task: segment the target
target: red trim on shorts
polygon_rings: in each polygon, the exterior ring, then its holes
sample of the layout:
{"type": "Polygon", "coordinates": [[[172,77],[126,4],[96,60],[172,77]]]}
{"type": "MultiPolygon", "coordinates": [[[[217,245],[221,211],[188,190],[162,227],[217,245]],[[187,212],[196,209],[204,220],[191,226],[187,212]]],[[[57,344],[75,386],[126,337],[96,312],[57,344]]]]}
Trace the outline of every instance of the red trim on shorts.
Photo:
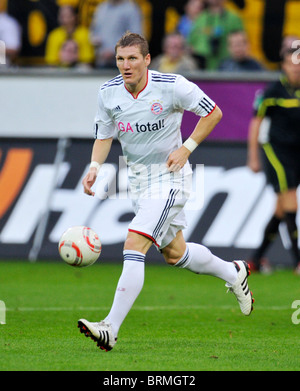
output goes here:
{"type": "Polygon", "coordinates": [[[212,114],[216,107],[217,107],[216,103],[213,109],[210,113],[203,117],[204,118],[205,118],[212,114]]]}
{"type": "Polygon", "coordinates": [[[144,233],[143,232],[131,229],[128,229],[129,232],[133,232],[139,234],[148,238],[158,247],[159,247],[159,246],[153,237],[148,234],[144,233]]]}

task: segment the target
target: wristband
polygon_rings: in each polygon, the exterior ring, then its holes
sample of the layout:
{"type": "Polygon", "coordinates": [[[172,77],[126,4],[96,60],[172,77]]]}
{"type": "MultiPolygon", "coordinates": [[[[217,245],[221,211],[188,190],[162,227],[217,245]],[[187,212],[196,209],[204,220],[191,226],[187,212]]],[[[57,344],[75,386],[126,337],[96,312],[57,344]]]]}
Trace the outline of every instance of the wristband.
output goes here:
{"type": "Polygon", "coordinates": [[[183,146],[187,148],[191,153],[196,149],[198,145],[192,138],[188,138],[183,144],[183,146]]]}
{"type": "Polygon", "coordinates": [[[96,168],[97,175],[98,175],[101,165],[97,162],[96,161],[92,161],[90,164],[90,168],[96,168]]]}

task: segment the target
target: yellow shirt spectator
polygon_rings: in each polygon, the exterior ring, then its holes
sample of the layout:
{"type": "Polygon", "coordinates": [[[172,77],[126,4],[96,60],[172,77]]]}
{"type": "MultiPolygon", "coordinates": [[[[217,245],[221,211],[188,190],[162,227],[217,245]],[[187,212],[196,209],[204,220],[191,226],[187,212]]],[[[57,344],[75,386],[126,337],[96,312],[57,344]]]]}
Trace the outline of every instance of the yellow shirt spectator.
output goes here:
{"type": "Polygon", "coordinates": [[[61,65],[59,54],[62,46],[64,42],[70,39],[74,40],[78,46],[79,55],[78,62],[85,64],[91,64],[94,59],[94,50],[89,38],[89,30],[83,26],[77,25],[77,19],[75,10],[69,6],[64,6],[60,8],[58,17],[60,25],[61,26],[51,31],[48,37],[46,47],[45,60],[48,65],[57,66],[61,65]]]}
{"type": "MultiPolygon", "coordinates": [[[[60,65],[59,54],[61,48],[64,42],[69,39],[67,32],[61,27],[59,27],[50,33],[47,41],[46,50],[46,63],[49,65],[60,65]]],[[[94,53],[93,48],[89,41],[89,31],[84,27],[78,27],[71,36],[72,39],[77,42],[79,49],[79,63],[91,63],[94,58],[94,53]]]]}

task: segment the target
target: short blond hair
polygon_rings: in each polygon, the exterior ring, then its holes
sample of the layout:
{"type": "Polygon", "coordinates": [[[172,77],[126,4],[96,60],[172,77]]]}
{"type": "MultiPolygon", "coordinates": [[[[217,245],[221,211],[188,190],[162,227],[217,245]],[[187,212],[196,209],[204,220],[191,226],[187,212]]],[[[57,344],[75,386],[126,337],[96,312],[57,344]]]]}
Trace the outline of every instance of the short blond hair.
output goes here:
{"type": "Polygon", "coordinates": [[[141,54],[145,57],[149,54],[149,45],[147,41],[144,37],[139,34],[130,32],[130,31],[125,32],[121,38],[120,38],[115,47],[115,52],[116,54],[118,47],[138,46],[140,49],[141,54]]]}

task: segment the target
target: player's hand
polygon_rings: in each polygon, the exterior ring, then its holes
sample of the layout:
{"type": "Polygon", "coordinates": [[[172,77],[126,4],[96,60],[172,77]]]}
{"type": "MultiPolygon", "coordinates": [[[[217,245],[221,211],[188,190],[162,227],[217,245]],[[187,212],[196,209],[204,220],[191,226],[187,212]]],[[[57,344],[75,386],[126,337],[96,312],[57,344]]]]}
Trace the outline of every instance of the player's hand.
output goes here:
{"type": "Polygon", "coordinates": [[[91,188],[95,182],[97,177],[97,170],[94,168],[90,168],[90,169],[86,176],[83,178],[82,183],[82,184],[84,188],[84,193],[88,195],[93,196],[95,195],[95,192],[92,191],[91,188]]]}
{"type": "Polygon", "coordinates": [[[172,152],[169,156],[168,160],[166,164],[167,167],[170,172],[176,172],[183,168],[187,161],[191,152],[186,148],[182,145],[180,148],[172,152]]]}
{"type": "Polygon", "coordinates": [[[255,158],[251,157],[253,158],[249,158],[247,162],[247,166],[255,173],[259,173],[257,172],[261,171],[261,165],[259,159],[255,158]]]}

